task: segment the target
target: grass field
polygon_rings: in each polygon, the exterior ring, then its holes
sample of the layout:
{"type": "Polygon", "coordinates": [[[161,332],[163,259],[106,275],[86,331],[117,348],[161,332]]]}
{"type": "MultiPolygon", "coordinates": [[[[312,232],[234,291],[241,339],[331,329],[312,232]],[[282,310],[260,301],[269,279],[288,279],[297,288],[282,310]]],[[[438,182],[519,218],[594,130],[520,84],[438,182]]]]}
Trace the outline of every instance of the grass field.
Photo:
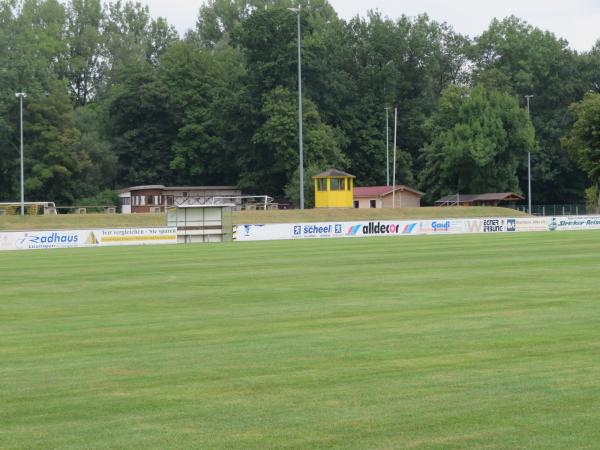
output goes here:
{"type": "Polygon", "coordinates": [[[290,448],[442,448],[598,448],[600,437],[600,283],[600,232],[575,232],[244,243],[215,245],[88,249],[0,253],[0,449],[41,448],[213,449],[290,448]]]}
{"type": "MultiPolygon", "coordinates": [[[[301,222],[332,221],[374,220],[446,218],[475,217],[496,217],[521,216],[526,214],[511,209],[491,207],[425,207],[419,208],[385,209],[319,209],[268,211],[241,211],[233,213],[233,221],[237,224],[278,223],[301,222]]],[[[70,214],[68,215],[42,216],[0,216],[0,230],[13,230],[99,228],[140,227],[166,226],[166,214],[142,214],[124,215],[90,214],[82,215],[70,214]]]]}

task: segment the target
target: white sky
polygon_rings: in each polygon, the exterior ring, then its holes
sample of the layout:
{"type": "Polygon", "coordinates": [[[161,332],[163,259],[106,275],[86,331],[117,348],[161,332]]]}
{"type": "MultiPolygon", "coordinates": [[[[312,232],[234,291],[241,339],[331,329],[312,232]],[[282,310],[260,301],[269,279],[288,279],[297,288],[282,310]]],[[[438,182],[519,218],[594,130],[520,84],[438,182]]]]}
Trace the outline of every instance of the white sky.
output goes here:
{"type": "MultiPolygon", "coordinates": [[[[456,31],[473,37],[484,31],[494,17],[503,18],[512,14],[541,29],[548,30],[570,42],[571,47],[579,51],[589,51],[600,35],[600,0],[503,0],[497,1],[469,0],[329,0],[340,17],[348,19],[357,15],[365,16],[367,9],[377,9],[384,15],[395,19],[403,14],[413,16],[426,12],[433,20],[448,22],[456,31]]],[[[149,5],[153,16],[163,16],[182,33],[194,26],[198,11],[203,1],[199,0],[139,0],[149,5]]]]}

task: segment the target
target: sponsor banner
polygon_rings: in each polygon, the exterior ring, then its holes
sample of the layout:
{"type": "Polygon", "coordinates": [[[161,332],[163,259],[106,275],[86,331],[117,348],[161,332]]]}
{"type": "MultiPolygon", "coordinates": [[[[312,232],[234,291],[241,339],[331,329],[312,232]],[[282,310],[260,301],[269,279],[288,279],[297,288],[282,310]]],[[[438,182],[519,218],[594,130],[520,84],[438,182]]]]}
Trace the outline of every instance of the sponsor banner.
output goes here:
{"type": "Polygon", "coordinates": [[[90,247],[133,245],[177,244],[177,232],[175,227],[161,227],[156,228],[116,229],[64,230],[45,230],[21,232],[0,232],[0,250],[19,250],[90,247]]]}
{"type": "Polygon", "coordinates": [[[479,218],[424,220],[406,221],[379,221],[333,222],[290,224],[259,224],[233,225],[233,238],[237,241],[277,240],[294,239],[323,238],[340,238],[393,236],[448,234],[487,233],[504,233],[567,230],[600,229],[600,216],[580,216],[576,217],[528,217],[506,218],[479,218]]]}
{"type": "Polygon", "coordinates": [[[600,216],[562,216],[560,217],[554,217],[548,218],[548,229],[552,231],[575,230],[596,229],[600,229],[600,216]]]}
{"type": "Polygon", "coordinates": [[[233,240],[240,241],[274,240],[291,239],[326,238],[344,238],[390,236],[424,235],[433,234],[451,234],[464,233],[465,225],[459,220],[438,220],[394,221],[368,221],[352,222],[284,224],[234,225],[233,232],[233,240]]]}

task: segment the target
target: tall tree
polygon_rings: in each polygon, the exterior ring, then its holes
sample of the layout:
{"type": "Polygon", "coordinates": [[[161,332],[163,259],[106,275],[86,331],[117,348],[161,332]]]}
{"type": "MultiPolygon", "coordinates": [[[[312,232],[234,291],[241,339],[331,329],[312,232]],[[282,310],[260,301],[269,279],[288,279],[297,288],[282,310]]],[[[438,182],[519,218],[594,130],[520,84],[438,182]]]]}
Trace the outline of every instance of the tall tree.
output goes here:
{"type": "Polygon", "coordinates": [[[586,173],[592,182],[597,185],[600,184],[600,94],[591,92],[586,94],[583,100],[570,106],[570,110],[576,118],[575,122],[569,135],[562,140],[564,147],[569,150],[571,156],[575,161],[586,173]]]}
{"type": "Polygon", "coordinates": [[[157,81],[156,69],[143,61],[139,66],[130,66],[121,75],[122,83],[111,88],[108,112],[109,120],[107,124],[111,143],[119,159],[119,169],[117,173],[117,184],[121,185],[169,183],[173,178],[169,165],[172,158],[171,145],[177,130],[174,126],[172,112],[169,108],[169,91],[157,81]]]}
{"type": "Polygon", "coordinates": [[[73,112],[64,84],[60,83],[46,96],[37,98],[32,97],[28,104],[25,116],[25,138],[27,142],[26,165],[26,179],[25,188],[29,199],[39,201],[53,201],[59,204],[71,205],[78,195],[78,183],[81,177],[82,165],[89,157],[86,153],[77,153],[77,147],[80,137],[79,132],[75,126],[73,112]]]}
{"type": "Polygon", "coordinates": [[[71,0],[67,8],[68,17],[66,41],[68,45],[68,52],[65,57],[64,66],[64,76],[68,79],[72,97],[76,105],[84,105],[94,98],[104,78],[106,69],[105,64],[107,54],[105,45],[104,28],[105,17],[100,0],[71,0]]]}
{"type": "Polygon", "coordinates": [[[445,90],[440,99],[438,109],[428,123],[433,138],[421,151],[426,165],[421,175],[421,185],[431,201],[440,196],[456,192],[469,193],[520,191],[517,175],[517,167],[524,164],[526,152],[534,149],[534,131],[526,113],[512,96],[494,91],[489,92],[479,86],[469,91],[467,88],[450,87],[445,90]]]}
{"type": "MultiPolygon", "coordinates": [[[[573,165],[560,145],[560,138],[568,132],[573,120],[568,111],[568,106],[582,97],[592,86],[593,71],[577,53],[569,49],[566,41],[547,31],[542,31],[511,15],[503,20],[494,20],[488,29],[477,38],[474,50],[474,81],[492,89],[500,90],[518,96],[524,106],[524,95],[535,94],[531,107],[531,115],[539,145],[539,150],[532,162],[534,199],[539,202],[578,201],[586,183],[584,175],[573,165]]],[[[522,188],[527,184],[527,173],[524,169],[520,175],[522,188]]]]}
{"type": "Polygon", "coordinates": [[[173,45],[160,60],[159,81],[169,93],[169,108],[173,113],[174,125],[177,129],[177,134],[172,145],[172,159],[170,163],[174,178],[178,183],[193,184],[210,184],[237,183],[237,173],[234,153],[227,144],[227,123],[223,114],[223,105],[231,95],[227,81],[226,71],[216,58],[211,57],[209,52],[198,47],[189,41],[173,45]]]}

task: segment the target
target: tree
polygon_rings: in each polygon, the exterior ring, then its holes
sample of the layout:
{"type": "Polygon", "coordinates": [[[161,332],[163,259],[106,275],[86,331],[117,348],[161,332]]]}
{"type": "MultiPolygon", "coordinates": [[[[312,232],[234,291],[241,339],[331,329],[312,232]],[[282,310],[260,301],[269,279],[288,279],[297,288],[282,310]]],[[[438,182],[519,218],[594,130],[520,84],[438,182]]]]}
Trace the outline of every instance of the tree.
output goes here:
{"type": "Polygon", "coordinates": [[[457,192],[470,193],[520,191],[517,174],[518,167],[524,164],[526,152],[534,149],[534,131],[526,112],[520,108],[516,100],[511,96],[495,91],[488,92],[483,87],[479,86],[471,90],[457,87],[449,87],[443,93],[437,110],[428,123],[431,134],[431,141],[423,147],[422,154],[425,164],[420,181],[430,201],[440,196],[457,192]]]}
{"type": "Polygon", "coordinates": [[[80,137],[74,122],[73,111],[66,92],[65,86],[61,83],[46,96],[31,99],[28,103],[25,118],[25,138],[28,143],[25,159],[26,166],[25,187],[27,197],[33,200],[41,201],[45,200],[68,205],[72,204],[78,194],[78,185],[82,171],[82,165],[88,158],[88,154],[76,152],[80,137]]]}
{"type": "Polygon", "coordinates": [[[172,146],[172,159],[170,163],[174,178],[178,183],[191,184],[220,184],[237,182],[237,168],[234,155],[227,143],[226,121],[223,115],[223,104],[230,95],[226,72],[220,63],[207,52],[188,41],[175,44],[161,57],[158,76],[159,82],[169,93],[169,107],[173,115],[173,124],[178,131],[172,146]]]}
{"type": "Polygon", "coordinates": [[[105,16],[101,5],[100,0],[71,0],[67,8],[68,20],[66,31],[66,39],[68,46],[68,52],[65,56],[64,67],[64,76],[68,79],[72,98],[76,105],[84,105],[94,98],[104,78],[106,69],[104,62],[106,58],[105,37],[103,36],[105,16]]]}
{"type": "MultiPolygon", "coordinates": [[[[584,57],[569,49],[567,41],[558,38],[549,32],[538,29],[515,17],[511,16],[502,20],[493,20],[488,29],[477,38],[473,48],[474,66],[474,82],[518,97],[524,106],[524,95],[535,94],[531,107],[531,117],[535,127],[539,150],[532,160],[532,175],[535,197],[538,202],[579,201],[586,183],[585,177],[569,158],[560,144],[560,138],[566,134],[572,125],[572,118],[568,111],[568,105],[583,98],[584,93],[593,88],[593,79],[597,80],[598,66],[594,66],[592,59],[584,57]]],[[[527,172],[523,169],[520,173],[521,186],[527,186],[527,172]]]]}
{"type": "MultiPolygon", "coordinates": [[[[242,175],[241,186],[255,186],[263,192],[267,192],[273,195],[281,195],[290,182],[294,183],[298,175],[296,171],[299,165],[298,140],[297,104],[294,93],[280,86],[264,96],[261,112],[263,123],[256,131],[252,139],[253,151],[244,162],[248,170],[242,175]]],[[[329,167],[345,167],[346,163],[337,143],[333,130],[322,122],[314,103],[304,98],[303,103],[304,143],[304,163],[306,167],[316,167],[322,169],[329,167]]]]}
{"type": "Polygon", "coordinates": [[[177,130],[174,126],[172,112],[169,108],[169,91],[157,81],[156,70],[145,61],[138,66],[130,65],[122,75],[122,83],[111,88],[108,110],[108,133],[113,148],[119,159],[119,168],[116,179],[118,185],[152,184],[169,183],[173,176],[169,166],[172,157],[171,146],[177,130]]]}
{"type": "Polygon", "coordinates": [[[569,135],[562,140],[563,146],[568,150],[570,155],[573,159],[586,173],[592,182],[596,185],[600,184],[600,94],[591,92],[586,94],[583,100],[573,104],[570,108],[571,113],[577,118],[569,135]]]}

